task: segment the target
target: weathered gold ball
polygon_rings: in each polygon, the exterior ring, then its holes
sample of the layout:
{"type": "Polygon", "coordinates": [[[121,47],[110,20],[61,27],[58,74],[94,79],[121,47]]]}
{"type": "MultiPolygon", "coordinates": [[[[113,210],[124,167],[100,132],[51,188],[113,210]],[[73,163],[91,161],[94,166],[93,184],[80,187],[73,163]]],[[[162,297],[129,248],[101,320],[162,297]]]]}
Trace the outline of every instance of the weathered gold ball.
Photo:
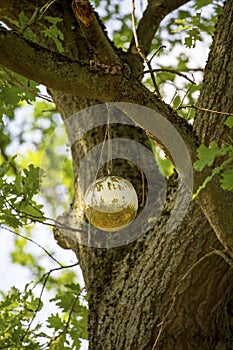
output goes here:
{"type": "Polygon", "coordinates": [[[127,180],[118,176],[107,176],[97,180],[88,187],[84,197],[86,206],[85,207],[85,214],[90,223],[96,227],[104,231],[109,231],[109,232],[121,230],[130,224],[136,216],[138,207],[138,200],[136,192],[132,184],[127,180]]]}

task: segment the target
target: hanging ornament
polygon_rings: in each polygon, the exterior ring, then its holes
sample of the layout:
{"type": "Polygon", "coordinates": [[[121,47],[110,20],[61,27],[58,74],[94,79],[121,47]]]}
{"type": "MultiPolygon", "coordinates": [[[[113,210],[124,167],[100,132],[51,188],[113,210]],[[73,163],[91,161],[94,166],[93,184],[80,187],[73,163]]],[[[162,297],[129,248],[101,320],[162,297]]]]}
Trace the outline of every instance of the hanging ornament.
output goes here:
{"type": "Polygon", "coordinates": [[[108,175],[110,176],[103,177],[97,180],[88,187],[84,197],[86,206],[85,207],[85,214],[90,223],[101,230],[111,232],[121,230],[130,224],[136,216],[138,207],[138,200],[136,192],[132,184],[127,180],[121,177],[108,175]]]}

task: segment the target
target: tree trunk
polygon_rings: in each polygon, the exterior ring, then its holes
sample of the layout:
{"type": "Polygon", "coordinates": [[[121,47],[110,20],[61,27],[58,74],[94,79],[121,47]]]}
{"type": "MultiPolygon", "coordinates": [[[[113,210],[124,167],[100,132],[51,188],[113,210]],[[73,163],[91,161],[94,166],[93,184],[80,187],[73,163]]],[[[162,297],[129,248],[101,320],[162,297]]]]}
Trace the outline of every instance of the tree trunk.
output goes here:
{"type": "MultiPolygon", "coordinates": [[[[79,247],[75,249],[83,271],[89,297],[89,350],[116,349],[133,349],[137,350],[158,349],[226,349],[232,347],[227,309],[228,300],[232,287],[232,272],[227,262],[217,252],[222,249],[217,237],[197,204],[191,203],[188,214],[180,227],[169,234],[166,234],[166,225],[169,208],[169,202],[168,207],[155,229],[139,240],[127,246],[107,250],[79,247]]],[[[221,73],[217,78],[219,88],[210,83],[218,72],[232,71],[232,64],[231,53],[233,35],[229,35],[232,29],[232,22],[229,15],[229,10],[233,2],[229,2],[220,20],[204,78],[205,83],[203,87],[200,99],[200,107],[230,112],[232,108],[232,75],[225,76],[221,73]],[[202,96],[210,96],[209,89],[215,94],[215,105],[210,100],[204,105],[202,96]],[[225,60],[221,56],[216,54],[215,49],[220,47],[220,40],[225,60]],[[210,71],[212,57],[216,58],[214,64],[210,71]],[[222,101],[221,97],[223,90],[226,101],[222,101]],[[219,62],[224,62],[224,70],[219,62]],[[222,89],[224,85],[231,90],[222,89]],[[224,40],[224,36],[228,36],[229,40],[224,40]],[[220,67],[218,70],[213,67],[220,67]]],[[[203,141],[206,126],[210,138],[218,140],[229,131],[221,124],[222,132],[216,135],[216,121],[209,123],[210,116],[206,114],[200,123],[199,119],[203,117],[200,111],[196,121],[196,129],[203,141]]],[[[232,195],[225,192],[221,198],[229,197],[228,205],[233,206],[232,195]]],[[[224,224],[229,225],[225,217],[224,224]]],[[[220,205],[217,210],[223,210],[220,205]]]]}
{"type": "MultiPolygon", "coordinates": [[[[232,113],[233,109],[233,101],[232,97],[233,87],[233,59],[232,55],[233,37],[233,24],[232,26],[233,10],[232,1],[228,1],[220,18],[216,30],[216,32],[204,73],[203,86],[199,99],[199,107],[206,108],[207,110],[220,111],[228,113],[232,113]]],[[[221,189],[218,182],[220,178],[216,177],[199,196],[199,202],[206,216],[214,229],[217,236],[220,241],[226,249],[231,250],[233,240],[231,226],[233,223],[233,192],[225,191],[221,189]],[[211,188],[214,188],[215,195],[211,195],[211,188]]],[[[208,147],[213,140],[220,144],[224,142],[228,144],[232,142],[233,134],[233,129],[230,129],[224,124],[228,115],[199,111],[197,111],[195,119],[194,128],[199,138],[200,142],[205,144],[208,147]]],[[[206,170],[200,177],[202,179],[208,175],[206,170]]]]}
{"type": "MultiPolygon", "coordinates": [[[[229,265],[230,260],[228,252],[222,252],[223,246],[231,251],[233,246],[231,236],[233,226],[232,219],[233,204],[232,195],[224,192],[216,181],[203,191],[199,202],[192,202],[182,223],[174,231],[167,233],[166,226],[177,195],[177,180],[175,175],[167,182],[167,201],[160,219],[149,232],[139,239],[126,245],[114,248],[100,249],[80,245],[67,237],[59,237],[63,233],[58,233],[58,240],[64,239],[66,245],[76,252],[82,269],[88,295],[89,309],[89,350],[163,350],[177,349],[182,350],[229,349],[233,347],[231,332],[229,306],[232,288],[232,270],[229,265]],[[224,198],[228,198],[227,206],[224,198]],[[224,220],[221,216],[224,210],[224,220]]],[[[199,101],[201,107],[232,113],[233,72],[232,63],[232,4],[230,0],[226,4],[219,22],[206,69],[202,91],[199,101]]],[[[130,92],[130,84],[119,99],[121,101],[137,103],[153,108],[168,118],[186,139],[193,160],[195,145],[193,134],[185,122],[180,123],[178,116],[165,104],[142,87],[141,83],[132,79],[134,90],[130,92]]],[[[58,2],[53,9],[53,14],[64,13],[68,22],[76,27],[76,35],[70,33],[66,26],[62,27],[65,34],[65,52],[67,57],[89,60],[89,50],[83,44],[83,39],[68,2],[58,2]],[[84,48],[80,51],[74,46],[84,48]]],[[[194,127],[200,140],[208,145],[211,140],[227,140],[228,129],[221,123],[219,129],[219,116],[198,111],[194,127]]],[[[80,109],[99,103],[99,101],[76,96],[59,91],[50,86],[50,91],[57,106],[65,121],[80,109]]],[[[103,130],[91,134],[72,148],[75,177],[78,178],[78,164],[92,145],[103,139],[103,130]]],[[[144,131],[133,131],[129,128],[125,130],[129,137],[148,145],[144,131]]],[[[76,181],[76,193],[73,205],[73,210],[82,205],[80,202],[79,183],[76,181]]],[[[13,13],[8,0],[5,5],[7,14],[16,17],[20,10],[20,5],[13,13]]],[[[140,176],[134,168],[129,176],[141,181],[140,176]]],[[[202,179],[197,173],[195,182],[199,184],[202,179]]],[[[24,5],[29,2],[23,1],[24,5]]],[[[69,135],[69,124],[67,128],[69,135]]]]}

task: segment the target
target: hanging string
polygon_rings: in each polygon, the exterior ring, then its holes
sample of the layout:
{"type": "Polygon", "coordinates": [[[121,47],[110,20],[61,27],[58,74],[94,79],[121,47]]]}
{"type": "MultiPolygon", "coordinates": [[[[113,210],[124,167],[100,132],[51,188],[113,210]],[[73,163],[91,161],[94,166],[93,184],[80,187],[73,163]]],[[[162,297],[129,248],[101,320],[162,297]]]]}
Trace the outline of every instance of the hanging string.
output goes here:
{"type": "MultiPolygon", "coordinates": [[[[103,156],[104,148],[107,140],[108,140],[107,159],[106,165],[106,169],[108,176],[110,176],[112,172],[112,152],[111,133],[110,119],[111,107],[106,102],[107,116],[107,120],[105,133],[102,146],[101,149],[100,155],[98,161],[97,169],[95,175],[95,180],[97,179],[98,173],[103,156]]],[[[91,233],[91,221],[93,208],[94,196],[95,187],[94,187],[91,198],[91,202],[90,219],[88,225],[88,244],[90,243],[91,233]]]]}
{"type": "Polygon", "coordinates": [[[113,166],[112,157],[112,149],[111,132],[111,126],[110,122],[111,114],[111,106],[107,104],[106,103],[107,111],[107,128],[106,126],[107,136],[108,144],[107,157],[106,170],[109,177],[112,173],[112,164],[113,166]]]}

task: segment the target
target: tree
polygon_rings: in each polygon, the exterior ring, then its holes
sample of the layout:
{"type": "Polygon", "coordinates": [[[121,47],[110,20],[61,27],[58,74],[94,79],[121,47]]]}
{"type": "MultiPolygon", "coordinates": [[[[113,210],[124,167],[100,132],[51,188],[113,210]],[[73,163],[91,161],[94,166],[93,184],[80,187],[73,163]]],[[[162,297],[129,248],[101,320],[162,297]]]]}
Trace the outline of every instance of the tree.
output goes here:
{"type": "MultiPolygon", "coordinates": [[[[194,193],[198,191],[195,200],[191,201],[183,221],[168,233],[166,229],[179,189],[177,177],[182,177],[179,170],[167,178],[166,203],[160,217],[145,234],[123,246],[100,248],[79,244],[66,231],[56,226],[55,236],[61,246],[72,249],[76,254],[83,272],[88,298],[89,314],[88,319],[89,349],[232,349],[232,268],[233,246],[232,233],[233,225],[232,166],[232,117],[233,69],[232,65],[233,15],[232,0],[226,1],[217,22],[198,100],[194,101],[196,87],[189,81],[184,100],[177,94],[170,106],[163,101],[163,85],[166,79],[174,80],[174,73],[183,76],[188,70],[187,62],[182,54],[179,63],[181,70],[176,72],[172,66],[159,68],[157,73],[153,69],[153,61],[145,58],[153,52],[160,54],[164,28],[161,21],[189,1],[177,0],[171,2],[150,0],[138,22],[133,10],[135,31],[127,28],[127,14],[122,20],[122,28],[114,33],[115,44],[108,37],[96,11],[85,1],[50,1],[45,4],[39,0],[32,2],[24,0],[16,4],[11,0],[2,0],[0,18],[9,28],[0,28],[0,64],[8,73],[12,71],[47,87],[52,98],[66,125],[68,136],[71,140],[73,126],[80,128],[78,114],[74,124],[70,125],[70,116],[84,108],[102,103],[120,102],[141,105],[158,113],[173,126],[182,138],[195,168],[194,177],[194,193]],[[145,86],[142,80],[144,68],[149,71],[154,91],[145,86]],[[126,48],[129,43],[127,51],[116,47],[117,42],[126,48]],[[188,112],[195,121],[191,124],[188,119],[188,112]],[[186,97],[188,107],[183,106],[186,97]]],[[[77,217],[77,229],[82,230],[82,202],[78,177],[79,164],[92,147],[105,139],[106,126],[93,129],[76,142],[71,142],[75,185],[74,201],[69,211],[77,217]]],[[[138,127],[130,125],[112,125],[111,138],[133,139],[150,148],[149,137],[163,148],[166,155],[173,163],[172,152],[159,142],[134,108],[135,116],[122,105],[122,109],[138,127]]],[[[200,37],[201,30],[212,30],[211,23],[218,19],[215,13],[203,22],[199,13],[190,16],[190,6],[176,14],[177,22],[170,20],[169,25],[176,23],[179,29],[187,30],[185,44],[191,48],[200,37]]],[[[123,175],[132,181],[141,201],[143,189],[147,192],[149,184],[142,185],[142,173],[128,161],[115,159],[113,165],[117,174],[123,175]]],[[[116,2],[113,12],[110,2],[95,1],[96,9],[101,2],[106,12],[106,18],[118,13],[120,4],[116,2]]],[[[30,197],[24,213],[36,217],[41,209],[30,197]],[[32,212],[32,207],[38,212],[32,212]]],[[[198,1],[189,3],[197,9],[212,3],[208,1],[198,1]]],[[[31,168],[31,178],[36,178],[35,169],[31,168]]],[[[99,174],[105,174],[103,166],[99,174]]],[[[177,36],[171,44],[176,45],[177,36]]],[[[221,10],[217,3],[214,9],[221,10]]]]}

